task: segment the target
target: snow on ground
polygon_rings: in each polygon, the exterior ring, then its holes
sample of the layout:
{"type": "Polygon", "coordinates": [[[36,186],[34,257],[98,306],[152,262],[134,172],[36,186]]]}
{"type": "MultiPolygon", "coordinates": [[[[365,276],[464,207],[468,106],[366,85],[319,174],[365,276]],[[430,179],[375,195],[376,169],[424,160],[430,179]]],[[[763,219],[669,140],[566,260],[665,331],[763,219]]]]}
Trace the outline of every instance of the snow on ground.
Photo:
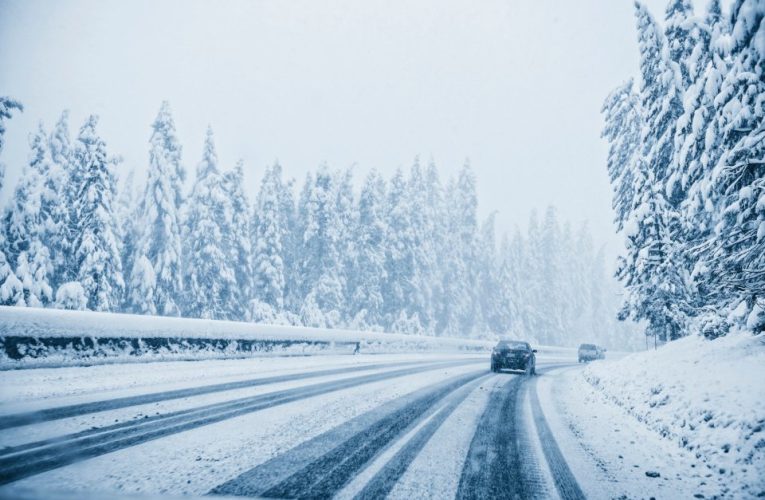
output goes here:
{"type": "Polygon", "coordinates": [[[583,380],[664,439],[692,453],[708,478],[707,483],[717,483],[721,492],[736,496],[765,494],[765,381],[765,337],[741,333],[710,341],[698,336],[693,336],[670,343],[657,350],[634,354],[614,363],[596,363],[584,371],[583,380]]]}
{"type": "Polygon", "coordinates": [[[290,389],[307,385],[353,378],[374,373],[387,372],[402,368],[400,365],[373,369],[369,362],[370,369],[358,372],[347,372],[269,384],[260,386],[229,390],[194,396],[131,406],[124,408],[87,414],[64,419],[38,423],[32,426],[0,430],[0,449],[4,446],[15,446],[28,442],[47,439],[121,422],[138,421],[148,416],[163,414],[213,404],[290,389]]]}
{"type": "MultiPolygon", "coordinates": [[[[424,498],[427,493],[427,498],[453,498],[457,492],[463,466],[479,419],[484,410],[492,388],[507,381],[506,377],[494,375],[482,380],[444,421],[419,452],[390,492],[387,498],[424,498]]],[[[446,404],[441,402],[429,411],[429,415],[407,433],[399,437],[391,446],[381,453],[344,488],[336,496],[338,500],[355,498],[367,484],[410,439],[434,417],[446,404]]]]}
{"type": "MultiPolygon", "coordinates": [[[[595,500],[619,498],[691,498],[699,491],[688,478],[696,472],[689,462],[693,460],[692,455],[660,437],[588,384],[582,377],[582,367],[560,369],[538,380],[538,394],[545,417],[566,460],[580,487],[587,497],[595,500]],[[652,471],[660,472],[661,478],[650,478],[645,474],[652,471]]],[[[696,484],[704,479],[696,477],[696,484]]]]}
{"type": "Polygon", "coordinates": [[[417,353],[419,354],[341,355],[235,359],[224,360],[174,361],[133,364],[121,364],[75,367],[44,368],[21,370],[0,371],[0,415],[57,406],[185,388],[318,370],[386,363],[444,361],[455,359],[464,359],[471,356],[460,355],[417,353]]]}
{"type": "MultiPolygon", "coordinates": [[[[583,460],[568,460],[586,492],[595,498],[607,498],[618,495],[667,497],[720,496],[735,498],[756,496],[765,493],[765,338],[739,334],[711,341],[694,336],[668,344],[655,351],[636,353],[615,361],[596,361],[584,369],[574,368],[575,374],[560,373],[557,377],[540,381],[540,396],[548,406],[557,405],[561,415],[556,436],[565,444],[568,454],[578,453],[583,460]],[[661,477],[649,478],[645,472],[658,472],[661,477]],[[594,483],[587,478],[597,478],[594,483]]],[[[555,415],[555,411],[545,411],[546,415],[555,415]]]]}
{"type": "Polygon", "coordinates": [[[28,478],[0,489],[0,494],[12,494],[15,489],[53,490],[111,492],[192,494],[199,495],[257,465],[362,413],[394,399],[457,374],[486,369],[483,364],[437,369],[414,375],[369,384],[298,401],[234,418],[192,430],[168,436],[28,478]]]}

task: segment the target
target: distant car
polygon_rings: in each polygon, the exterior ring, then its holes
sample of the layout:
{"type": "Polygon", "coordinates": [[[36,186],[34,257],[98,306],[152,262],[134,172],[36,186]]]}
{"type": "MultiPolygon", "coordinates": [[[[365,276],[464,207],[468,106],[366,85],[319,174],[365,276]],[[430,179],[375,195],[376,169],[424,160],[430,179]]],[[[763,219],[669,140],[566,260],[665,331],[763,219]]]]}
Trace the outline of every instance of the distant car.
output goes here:
{"type": "Polygon", "coordinates": [[[527,342],[521,341],[501,341],[492,349],[491,360],[491,368],[492,372],[498,372],[503,369],[518,370],[522,370],[528,375],[535,375],[535,354],[537,350],[532,348],[527,342]]]}
{"type": "Polygon", "coordinates": [[[593,344],[580,344],[578,351],[578,363],[586,362],[598,359],[604,359],[605,355],[606,349],[605,349],[593,344]]]}

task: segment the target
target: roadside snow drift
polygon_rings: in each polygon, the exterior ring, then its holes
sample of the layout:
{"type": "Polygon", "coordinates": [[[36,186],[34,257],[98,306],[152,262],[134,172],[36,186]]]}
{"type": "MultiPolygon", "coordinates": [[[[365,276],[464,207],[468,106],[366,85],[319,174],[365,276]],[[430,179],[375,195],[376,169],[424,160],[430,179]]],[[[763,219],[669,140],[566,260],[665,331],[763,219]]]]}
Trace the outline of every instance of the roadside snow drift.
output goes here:
{"type": "Polygon", "coordinates": [[[632,354],[615,362],[595,362],[583,371],[584,380],[661,436],[692,452],[701,463],[707,467],[710,478],[715,475],[731,488],[726,494],[734,496],[765,496],[765,337],[741,333],[710,341],[698,336],[693,336],[670,343],[656,350],[632,354]]]}
{"type": "Polygon", "coordinates": [[[495,344],[491,341],[341,330],[333,330],[288,326],[275,326],[250,323],[46,309],[0,307],[0,369],[142,361],[227,358],[263,355],[290,355],[417,352],[485,352],[495,344]]]}

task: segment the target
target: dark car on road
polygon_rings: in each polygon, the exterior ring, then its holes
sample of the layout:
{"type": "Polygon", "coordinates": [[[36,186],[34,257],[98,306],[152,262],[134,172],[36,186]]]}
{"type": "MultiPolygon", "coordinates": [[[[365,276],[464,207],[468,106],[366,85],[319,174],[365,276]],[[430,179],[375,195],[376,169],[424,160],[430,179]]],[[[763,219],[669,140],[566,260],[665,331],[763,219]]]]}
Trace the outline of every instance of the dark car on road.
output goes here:
{"type": "Polygon", "coordinates": [[[586,362],[599,359],[605,359],[605,349],[593,344],[580,344],[578,351],[578,363],[586,362]]]}
{"type": "Polygon", "coordinates": [[[528,375],[535,375],[535,357],[536,349],[532,349],[528,342],[520,341],[501,341],[492,349],[491,360],[491,368],[492,372],[498,372],[503,369],[518,370],[522,370],[528,375]]]}

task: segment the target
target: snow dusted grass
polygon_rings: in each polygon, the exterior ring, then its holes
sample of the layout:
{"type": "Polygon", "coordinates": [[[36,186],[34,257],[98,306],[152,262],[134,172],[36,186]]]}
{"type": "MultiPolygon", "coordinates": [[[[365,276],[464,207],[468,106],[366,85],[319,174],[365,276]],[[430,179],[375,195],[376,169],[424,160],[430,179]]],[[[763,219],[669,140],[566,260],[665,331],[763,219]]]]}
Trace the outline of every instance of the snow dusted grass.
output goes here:
{"type": "Polygon", "coordinates": [[[748,334],[735,334],[712,341],[693,336],[665,345],[657,350],[632,354],[617,361],[595,362],[583,371],[583,377],[593,388],[618,405],[655,433],[685,449],[698,460],[698,467],[706,468],[709,481],[724,485],[720,493],[734,497],[765,495],[765,375],[765,336],[754,337],[748,334]]]}

